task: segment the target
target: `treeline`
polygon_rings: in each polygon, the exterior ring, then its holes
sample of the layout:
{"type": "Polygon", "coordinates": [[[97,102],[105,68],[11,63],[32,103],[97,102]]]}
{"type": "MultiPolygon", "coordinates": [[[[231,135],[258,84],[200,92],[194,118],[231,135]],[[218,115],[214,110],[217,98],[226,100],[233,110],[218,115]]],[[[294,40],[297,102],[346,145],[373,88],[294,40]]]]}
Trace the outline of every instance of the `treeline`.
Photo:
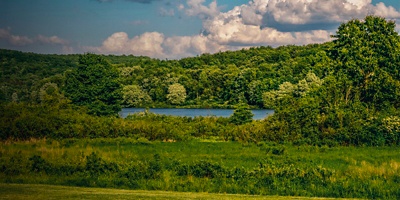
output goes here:
{"type": "Polygon", "coordinates": [[[32,101],[32,92],[39,90],[42,86],[48,82],[58,84],[59,88],[63,83],[63,74],[66,70],[75,68],[77,64],[78,55],[46,55],[31,53],[26,53],[10,50],[0,49],[0,102],[9,102],[13,101],[18,102],[27,102],[32,101]]]}
{"type": "Polygon", "coordinates": [[[167,106],[168,104],[189,106],[212,107],[228,107],[240,103],[245,103],[258,108],[263,108],[264,106],[262,95],[265,92],[276,89],[284,82],[295,82],[305,77],[307,73],[312,72],[316,74],[320,77],[324,77],[328,70],[323,68],[329,66],[330,62],[324,50],[326,49],[328,44],[316,45],[304,46],[286,46],[277,48],[267,47],[252,48],[248,50],[244,50],[231,52],[223,52],[211,55],[207,54],[191,58],[186,58],[176,61],[155,61],[143,60],[144,63],[134,62],[117,65],[121,73],[121,80],[124,86],[135,85],[135,94],[143,98],[136,98],[136,101],[129,101],[128,94],[124,102],[126,106],[140,106],[153,104],[167,106]],[[185,97],[184,101],[174,102],[174,99],[168,98],[168,94],[171,94],[170,85],[178,84],[185,88],[185,97]]]}
{"type": "MultiPolygon", "coordinates": [[[[248,50],[222,52],[212,55],[206,54],[196,57],[177,60],[159,60],[146,57],[126,56],[100,56],[119,70],[119,81],[124,88],[124,98],[122,104],[127,107],[148,106],[164,107],[175,106],[216,107],[230,107],[239,103],[245,103],[258,108],[264,108],[262,96],[264,92],[276,89],[284,82],[295,82],[304,78],[311,71],[319,77],[324,77],[329,70],[324,68],[329,65],[330,61],[325,52],[330,43],[302,46],[264,47],[252,48],[248,50]],[[184,87],[184,99],[177,102],[171,93],[171,85],[178,85],[184,87]]],[[[1,101],[22,101],[27,102],[34,101],[31,93],[38,90],[47,83],[55,83],[60,88],[65,86],[65,71],[77,69],[80,64],[78,55],[44,55],[6,50],[0,50],[2,71],[1,78],[1,101]]]]}
{"type": "MultiPolygon", "coordinates": [[[[15,103],[2,105],[4,122],[5,130],[4,138],[30,138],[17,134],[12,137],[12,132],[24,134],[30,131],[37,137],[43,137],[60,131],[59,126],[66,127],[71,124],[77,124],[61,130],[69,130],[71,134],[81,134],[81,129],[92,130],[87,127],[97,123],[100,127],[111,124],[119,125],[92,129],[95,134],[109,136],[115,134],[124,136],[125,132],[138,132],[147,138],[165,139],[151,136],[164,131],[161,135],[171,135],[167,139],[177,139],[182,135],[192,135],[194,125],[190,121],[180,122],[185,129],[179,130],[167,124],[176,120],[169,117],[166,124],[157,118],[134,118],[131,123],[142,124],[144,128],[137,130],[131,126],[125,130],[121,124],[130,124],[129,119],[125,120],[113,118],[123,106],[164,107],[172,106],[203,107],[256,107],[273,108],[276,114],[261,122],[251,122],[244,112],[236,120],[228,120],[228,124],[205,119],[207,123],[206,127],[218,127],[209,132],[214,135],[224,138],[227,132],[237,139],[247,135],[250,140],[259,141],[264,140],[347,145],[400,145],[400,36],[395,30],[395,23],[380,17],[368,16],[363,20],[352,20],[340,26],[332,42],[304,46],[262,47],[245,50],[202,55],[197,57],[178,60],[158,60],[145,57],[123,56],[105,56],[90,54],[64,56],[28,54],[5,50],[1,51],[1,101],[15,103]],[[54,106],[80,106],[84,111],[74,112],[64,121],[55,116],[50,118],[40,119],[40,112],[55,114],[47,111],[54,106]],[[25,107],[34,110],[32,118],[22,120],[18,123],[29,123],[37,118],[39,127],[53,127],[51,131],[31,129],[22,130],[13,120],[31,115],[29,111],[23,112],[25,107]],[[76,122],[81,118],[93,119],[93,122],[86,121],[76,122]],[[235,129],[240,130],[237,138],[235,129]],[[107,127],[114,127],[117,133],[107,127]],[[3,113],[13,113],[11,117],[3,113]],[[150,124],[157,128],[152,130],[150,124]]],[[[91,135],[85,134],[79,137],[91,135]]]]}

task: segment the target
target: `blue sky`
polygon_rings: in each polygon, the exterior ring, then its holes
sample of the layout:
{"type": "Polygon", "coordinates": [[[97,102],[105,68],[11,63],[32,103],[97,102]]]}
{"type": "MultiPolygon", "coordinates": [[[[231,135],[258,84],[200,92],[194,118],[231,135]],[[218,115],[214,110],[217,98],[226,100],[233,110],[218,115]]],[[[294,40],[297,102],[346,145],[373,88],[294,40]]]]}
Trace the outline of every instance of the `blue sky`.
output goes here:
{"type": "Polygon", "coordinates": [[[234,50],[263,45],[277,46],[291,44],[302,44],[326,42],[330,40],[329,35],[333,34],[339,24],[353,18],[363,18],[370,13],[400,22],[400,0],[272,0],[121,0],[0,0],[0,48],[42,53],[52,53],[61,54],[91,52],[106,54],[124,54],[143,55],[162,59],[167,58],[172,59],[198,55],[204,53],[214,53],[219,51],[234,50]]]}

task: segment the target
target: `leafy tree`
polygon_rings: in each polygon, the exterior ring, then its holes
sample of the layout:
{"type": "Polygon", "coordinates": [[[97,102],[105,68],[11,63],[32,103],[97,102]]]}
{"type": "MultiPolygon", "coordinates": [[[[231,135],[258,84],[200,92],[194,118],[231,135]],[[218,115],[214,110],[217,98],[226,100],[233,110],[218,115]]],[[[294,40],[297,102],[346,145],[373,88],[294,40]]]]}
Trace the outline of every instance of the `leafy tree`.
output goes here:
{"type": "Polygon", "coordinates": [[[186,96],[186,91],[185,87],[178,83],[177,83],[170,85],[168,88],[168,93],[167,98],[170,103],[173,104],[177,105],[182,103],[185,102],[186,96]]]}
{"type": "Polygon", "coordinates": [[[299,98],[304,97],[309,93],[314,90],[318,88],[322,85],[323,81],[314,74],[315,73],[309,72],[304,79],[300,80],[297,84],[293,84],[289,82],[285,82],[280,85],[278,90],[274,90],[266,92],[263,95],[264,106],[268,108],[274,108],[278,105],[280,104],[283,99],[292,98],[299,98]]]}
{"type": "Polygon", "coordinates": [[[335,39],[330,53],[332,58],[337,60],[338,64],[336,69],[336,73],[342,73],[347,76],[352,82],[359,97],[362,102],[373,103],[376,105],[384,105],[388,103],[399,106],[400,92],[399,86],[400,74],[400,37],[398,33],[395,29],[395,22],[391,21],[387,21],[383,18],[375,16],[368,16],[363,20],[355,19],[341,25],[338,29],[337,34],[333,36],[335,39]],[[392,86],[387,89],[386,86],[392,86]]]}
{"type": "Polygon", "coordinates": [[[150,96],[137,85],[129,85],[123,87],[123,104],[126,106],[133,107],[137,107],[143,105],[152,101],[150,96]]]}
{"type": "Polygon", "coordinates": [[[122,98],[121,86],[118,81],[119,73],[117,69],[115,68],[101,56],[89,53],[80,56],[78,68],[71,71],[67,71],[65,74],[66,79],[64,89],[66,97],[70,99],[74,104],[87,107],[89,115],[90,114],[101,116],[114,115],[116,116],[121,109],[120,102],[122,98]]]}
{"type": "Polygon", "coordinates": [[[248,90],[246,93],[247,98],[250,105],[257,105],[261,107],[263,106],[262,95],[265,90],[264,87],[265,87],[260,80],[255,80],[251,82],[250,82],[248,86],[248,90]]]}
{"type": "Polygon", "coordinates": [[[48,82],[41,87],[38,93],[39,101],[43,104],[55,104],[59,103],[64,100],[64,95],[60,93],[59,89],[56,83],[48,82]]]}
{"type": "Polygon", "coordinates": [[[244,104],[240,104],[234,111],[234,112],[230,118],[229,119],[230,122],[235,124],[239,125],[251,122],[254,115],[251,111],[248,105],[244,104]]]}

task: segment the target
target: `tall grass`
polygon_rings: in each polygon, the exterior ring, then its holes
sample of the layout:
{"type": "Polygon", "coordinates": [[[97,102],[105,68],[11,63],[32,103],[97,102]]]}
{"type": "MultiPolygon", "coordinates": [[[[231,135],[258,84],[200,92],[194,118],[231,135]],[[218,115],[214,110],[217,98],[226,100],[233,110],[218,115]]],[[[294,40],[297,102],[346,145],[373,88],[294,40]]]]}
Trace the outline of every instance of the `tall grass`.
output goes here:
{"type": "Polygon", "coordinates": [[[192,140],[185,142],[151,142],[143,138],[136,139],[128,138],[116,138],[114,139],[75,139],[53,140],[47,139],[23,141],[19,142],[5,141],[0,145],[0,181],[8,183],[32,183],[95,187],[196,192],[302,196],[376,198],[396,199],[400,197],[398,186],[400,182],[400,147],[341,147],[295,146],[288,144],[223,142],[216,140],[192,140]]]}

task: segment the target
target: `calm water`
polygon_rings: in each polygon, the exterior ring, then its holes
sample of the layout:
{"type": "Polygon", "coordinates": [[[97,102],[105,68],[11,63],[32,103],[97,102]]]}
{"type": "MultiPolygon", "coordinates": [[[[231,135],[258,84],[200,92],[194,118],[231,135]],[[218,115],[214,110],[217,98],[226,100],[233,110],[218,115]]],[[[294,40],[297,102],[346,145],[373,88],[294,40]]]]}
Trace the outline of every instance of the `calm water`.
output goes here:
{"type": "MultiPolygon", "coordinates": [[[[234,109],[191,109],[169,108],[150,108],[149,111],[156,114],[170,115],[177,116],[195,117],[198,116],[209,116],[226,117],[230,117],[233,113],[234,109]]],[[[264,110],[252,110],[253,115],[254,113],[253,119],[256,120],[264,119],[266,117],[274,113],[274,111],[272,110],[262,109],[264,110]]],[[[124,118],[131,114],[138,112],[142,112],[146,110],[143,108],[123,108],[121,112],[120,111],[120,116],[124,118]]]]}

